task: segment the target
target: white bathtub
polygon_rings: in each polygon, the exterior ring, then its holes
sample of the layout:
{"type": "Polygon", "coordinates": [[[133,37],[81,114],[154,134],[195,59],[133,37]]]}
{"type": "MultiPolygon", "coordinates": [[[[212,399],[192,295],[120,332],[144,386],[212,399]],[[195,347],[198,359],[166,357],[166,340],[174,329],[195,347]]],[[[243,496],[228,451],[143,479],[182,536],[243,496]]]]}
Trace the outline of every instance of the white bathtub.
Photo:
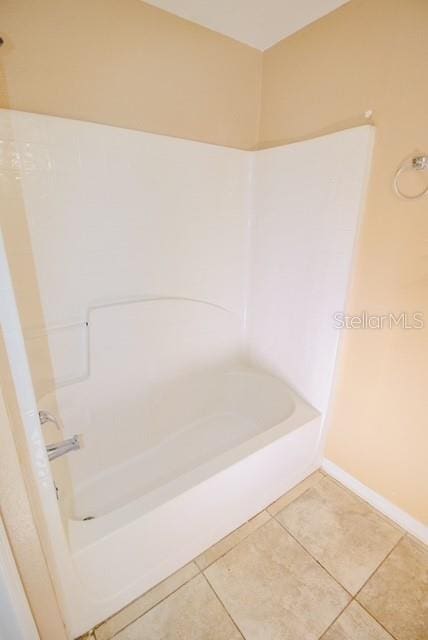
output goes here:
{"type": "MultiPolygon", "coordinates": [[[[133,427],[141,432],[141,447],[133,456],[104,468],[74,487],[72,496],[66,496],[70,515],[68,530],[73,566],[87,605],[88,615],[80,628],[88,628],[103,620],[167,576],[264,508],[318,466],[318,449],[321,420],[319,414],[279,379],[254,369],[234,368],[188,377],[169,390],[160,408],[156,427],[166,435],[153,446],[144,448],[144,425],[136,423],[133,427]]],[[[112,444],[88,439],[86,449],[69,457],[72,474],[78,474],[79,456],[86,455],[99,461],[103,445],[110,449],[112,444]]],[[[41,403],[47,409],[51,405],[47,396],[41,403]]],[[[131,428],[127,425],[122,437],[130,436],[131,428]]],[[[66,436],[71,432],[65,423],[66,436]]],[[[60,403],[66,400],[59,394],[60,403]]]]}

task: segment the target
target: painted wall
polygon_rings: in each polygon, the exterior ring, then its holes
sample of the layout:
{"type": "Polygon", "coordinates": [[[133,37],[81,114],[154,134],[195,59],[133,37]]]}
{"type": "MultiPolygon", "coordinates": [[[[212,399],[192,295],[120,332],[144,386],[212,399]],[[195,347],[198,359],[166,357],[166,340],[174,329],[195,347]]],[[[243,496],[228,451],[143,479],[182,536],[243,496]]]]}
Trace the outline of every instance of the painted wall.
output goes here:
{"type": "MultiPolygon", "coordinates": [[[[424,0],[353,0],[348,4],[276,45],[264,54],[260,141],[263,146],[299,139],[360,123],[364,112],[372,108],[377,131],[368,201],[363,223],[349,307],[351,313],[424,312],[428,324],[427,199],[412,203],[399,200],[393,193],[392,180],[395,170],[404,158],[418,150],[428,152],[427,106],[428,88],[425,81],[428,65],[428,3],[424,0]]],[[[335,463],[420,521],[428,522],[428,467],[426,462],[428,398],[426,387],[428,376],[428,330],[350,330],[346,332],[334,402],[332,409],[326,455],[335,463]]],[[[420,187],[410,181],[402,185],[410,189],[420,187]]]]}
{"type": "Polygon", "coordinates": [[[256,144],[259,108],[262,53],[257,50],[144,3],[139,0],[58,0],[2,0],[0,8],[0,32],[6,43],[1,49],[5,78],[0,84],[0,106],[31,112],[53,115],[160,133],[241,148],[251,148],[256,144]],[[8,88],[8,99],[4,95],[5,81],[8,88]]]}

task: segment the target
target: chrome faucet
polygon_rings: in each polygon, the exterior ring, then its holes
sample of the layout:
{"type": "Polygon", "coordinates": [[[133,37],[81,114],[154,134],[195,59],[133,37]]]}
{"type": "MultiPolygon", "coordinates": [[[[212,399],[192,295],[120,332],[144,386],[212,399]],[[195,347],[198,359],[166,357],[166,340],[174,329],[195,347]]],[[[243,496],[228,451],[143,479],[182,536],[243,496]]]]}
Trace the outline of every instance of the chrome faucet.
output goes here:
{"type": "Polygon", "coordinates": [[[46,445],[46,449],[48,456],[49,461],[51,461],[66,454],[67,453],[74,450],[78,450],[82,447],[78,435],[75,435],[70,438],[59,442],[46,445]]]}
{"type": "MultiPolygon", "coordinates": [[[[51,461],[66,454],[71,451],[81,449],[81,442],[78,435],[74,435],[74,436],[59,442],[46,445],[46,449],[49,461],[51,461]]],[[[59,430],[60,428],[60,424],[56,416],[49,412],[41,409],[38,414],[41,425],[45,424],[49,422],[54,423],[59,430]]]]}

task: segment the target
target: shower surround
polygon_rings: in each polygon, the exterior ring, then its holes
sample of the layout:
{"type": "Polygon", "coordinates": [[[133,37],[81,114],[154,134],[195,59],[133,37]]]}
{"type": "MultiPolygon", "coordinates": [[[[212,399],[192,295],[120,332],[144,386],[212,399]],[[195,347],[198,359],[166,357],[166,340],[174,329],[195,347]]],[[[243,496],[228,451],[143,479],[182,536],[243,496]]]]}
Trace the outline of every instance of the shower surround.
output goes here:
{"type": "MultiPolygon", "coordinates": [[[[1,176],[4,198],[13,199],[19,181],[25,202],[45,322],[44,326],[21,327],[35,377],[40,341],[48,339],[55,380],[44,395],[35,399],[28,377],[17,385],[26,422],[27,443],[48,536],[44,544],[70,636],[77,636],[113,613],[241,524],[318,467],[322,454],[323,425],[332,385],[339,337],[332,315],[344,309],[355,240],[369,169],[374,129],[365,126],[301,143],[251,153],[135,131],[39,115],[4,111],[0,112],[1,176]],[[59,512],[52,480],[57,468],[44,455],[37,409],[60,412],[61,438],[83,434],[84,448],[67,456],[67,481],[59,481],[59,512]]],[[[13,292],[4,285],[8,265],[4,260],[1,275],[6,295],[2,322],[11,321],[6,308],[15,306],[13,292]]],[[[12,370],[23,355],[5,332],[12,370]]],[[[43,380],[34,380],[37,389],[47,385],[43,380]]]]}

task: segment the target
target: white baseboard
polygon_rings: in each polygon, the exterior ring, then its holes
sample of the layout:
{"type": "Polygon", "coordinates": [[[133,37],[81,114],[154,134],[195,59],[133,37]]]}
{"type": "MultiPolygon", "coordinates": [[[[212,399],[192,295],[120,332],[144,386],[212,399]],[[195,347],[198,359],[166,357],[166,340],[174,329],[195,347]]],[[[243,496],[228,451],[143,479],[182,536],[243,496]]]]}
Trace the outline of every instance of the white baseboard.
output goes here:
{"type": "Polygon", "coordinates": [[[428,527],[415,519],[407,513],[399,508],[382,496],[369,488],[365,485],[329,460],[324,458],[322,465],[323,470],[352,491],[380,512],[389,518],[407,532],[424,543],[428,545],[428,527]]]}

